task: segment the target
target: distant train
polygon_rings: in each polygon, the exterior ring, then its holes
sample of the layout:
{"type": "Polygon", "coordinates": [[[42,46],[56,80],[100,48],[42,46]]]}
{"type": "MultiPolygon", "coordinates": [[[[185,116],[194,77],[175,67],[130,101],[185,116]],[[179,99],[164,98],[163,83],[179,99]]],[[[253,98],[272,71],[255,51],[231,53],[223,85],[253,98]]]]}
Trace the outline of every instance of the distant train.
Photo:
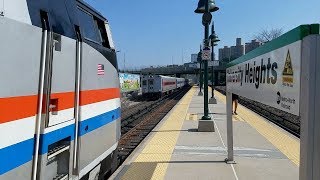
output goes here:
{"type": "Polygon", "coordinates": [[[81,0],[0,0],[0,64],[0,83],[0,180],[72,180],[104,179],[106,174],[114,170],[117,163],[117,148],[121,133],[120,104],[120,92],[116,54],[108,21],[99,13],[81,0]]]}
{"type": "Polygon", "coordinates": [[[142,90],[142,94],[148,96],[160,96],[171,93],[172,92],[177,89],[179,89],[186,85],[187,85],[187,80],[183,78],[170,77],[166,76],[158,75],[145,75],[143,76],[142,77],[142,84],[141,88],[142,90]]]}

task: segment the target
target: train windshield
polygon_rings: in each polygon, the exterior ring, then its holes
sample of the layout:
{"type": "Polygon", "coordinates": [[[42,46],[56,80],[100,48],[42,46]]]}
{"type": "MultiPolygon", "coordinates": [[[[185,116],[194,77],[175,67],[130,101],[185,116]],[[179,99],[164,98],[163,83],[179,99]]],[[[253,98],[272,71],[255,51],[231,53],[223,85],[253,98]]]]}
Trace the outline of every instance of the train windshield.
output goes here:
{"type": "Polygon", "coordinates": [[[101,44],[101,36],[97,28],[97,25],[95,21],[94,20],[92,15],[79,8],[78,7],[78,12],[79,20],[81,25],[81,29],[85,38],[87,39],[98,43],[101,44]]]}

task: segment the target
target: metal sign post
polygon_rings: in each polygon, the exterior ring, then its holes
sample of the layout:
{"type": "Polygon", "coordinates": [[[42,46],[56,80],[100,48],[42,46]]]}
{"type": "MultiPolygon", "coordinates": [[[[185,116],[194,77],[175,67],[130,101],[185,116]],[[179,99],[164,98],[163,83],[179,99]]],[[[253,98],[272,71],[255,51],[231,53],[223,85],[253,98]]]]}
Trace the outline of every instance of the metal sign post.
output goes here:
{"type": "Polygon", "coordinates": [[[300,112],[301,120],[300,143],[300,169],[299,180],[316,180],[320,179],[320,170],[319,172],[320,164],[320,103],[320,39],[320,35],[312,35],[307,37],[303,40],[302,47],[302,55],[301,78],[301,93],[304,96],[300,98],[300,112]]]}
{"type": "MultiPolygon", "coordinates": [[[[212,120],[210,116],[209,116],[208,97],[208,61],[212,60],[211,59],[211,49],[207,46],[206,45],[202,52],[202,58],[204,66],[204,114],[201,119],[202,120],[212,120]]],[[[208,34],[206,27],[206,38],[208,34]]],[[[214,131],[214,128],[211,128],[210,131],[214,131]]],[[[203,131],[202,128],[200,128],[200,131],[203,131]]],[[[199,125],[199,127],[203,127],[204,126],[199,125]]],[[[199,123],[201,124],[200,121],[199,123]]],[[[205,123],[207,123],[206,121],[205,123]]]]}
{"type": "Polygon", "coordinates": [[[234,160],[233,149],[233,130],[232,113],[232,94],[231,92],[227,92],[226,94],[227,104],[227,111],[226,109],[227,117],[227,151],[228,155],[226,161],[227,162],[231,162],[231,164],[234,160]]]}

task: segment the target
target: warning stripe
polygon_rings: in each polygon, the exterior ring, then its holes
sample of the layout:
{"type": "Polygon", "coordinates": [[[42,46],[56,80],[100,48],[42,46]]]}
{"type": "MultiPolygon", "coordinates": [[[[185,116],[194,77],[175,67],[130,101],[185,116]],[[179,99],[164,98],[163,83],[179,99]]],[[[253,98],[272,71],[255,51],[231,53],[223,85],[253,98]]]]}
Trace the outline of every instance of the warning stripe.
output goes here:
{"type": "MultiPolygon", "coordinates": [[[[17,120],[33,116],[37,113],[37,105],[38,95],[32,95],[28,96],[22,96],[16,97],[0,98],[0,124],[17,120]]],[[[81,106],[94,103],[116,98],[120,98],[120,88],[107,88],[109,89],[89,90],[80,92],[80,104],[81,106]]],[[[68,109],[74,107],[74,92],[65,92],[63,93],[55,93],[51,95],[51,99],[59,99],[58,106],[58,110],[63,110],[68,109]]]]}

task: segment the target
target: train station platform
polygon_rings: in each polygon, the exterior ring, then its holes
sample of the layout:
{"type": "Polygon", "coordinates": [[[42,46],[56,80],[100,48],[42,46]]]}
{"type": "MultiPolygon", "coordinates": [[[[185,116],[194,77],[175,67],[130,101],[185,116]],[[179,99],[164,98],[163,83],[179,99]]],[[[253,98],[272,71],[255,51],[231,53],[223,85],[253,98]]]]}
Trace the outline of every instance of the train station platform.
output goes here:
{"type": "Polygon", "coordinates": [[[215,132],[197,132],[198,121],[201,117],[203,112],[203,96],[198,96],[198,87],[193,87],[135,150],[123,164],[109,179],[140,180],[156,179],[183,180],[195,179],[232,180],[292,180],[299,179],[299,139],[273,124],[255,113],[240,105],[238,108],[238,115],[233,115],[234,147],[234,157],[235,163],[229,165],[224,161],[227,155],[226,103],[225,96],[215,90],[215,96],[217,100],[217,104],[209,104],[210,114],[214,118],[215,126],[215,132]]]}

